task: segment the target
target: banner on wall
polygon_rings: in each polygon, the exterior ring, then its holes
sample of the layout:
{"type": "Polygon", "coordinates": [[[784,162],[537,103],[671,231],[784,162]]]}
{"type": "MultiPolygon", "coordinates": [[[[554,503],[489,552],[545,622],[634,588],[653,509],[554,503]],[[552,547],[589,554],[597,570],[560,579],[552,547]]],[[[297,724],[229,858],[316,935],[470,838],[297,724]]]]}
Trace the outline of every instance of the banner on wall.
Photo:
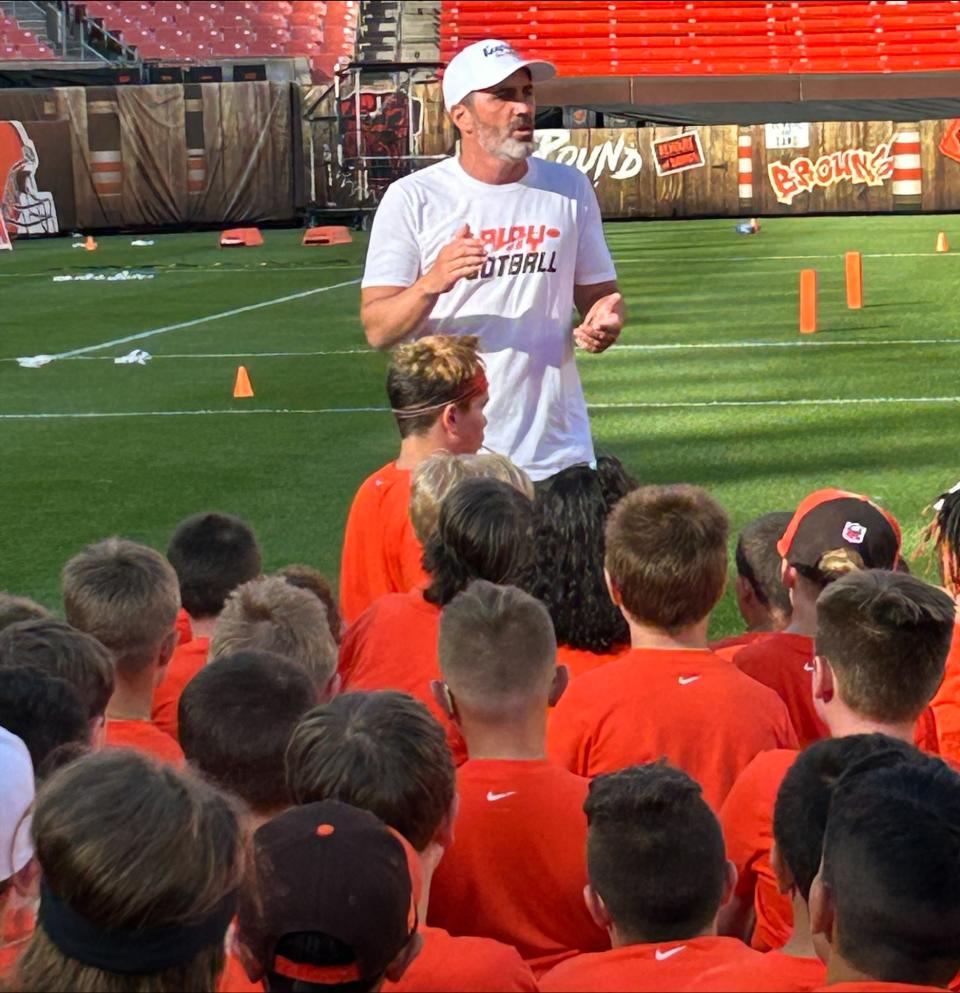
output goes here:
{"type": "Polygon", "coordinates": [[[960,119],[911,122],[811,122],[744,126],[704,126],[678,133],[675,128],[583,129],[539,131],[536,155],[576,167],[593,181],[604,218],[727,216],[960,210],[960,119]]]}
{"type": "Polygon", "coordinates": [[[34,235],[55,234],[59,231],[56,204],[52,192],[40,190],[37,180],[40,159],[36,146],[21,121],[0,121],[0,248],[11,248],[11,238],[34,235]]]}

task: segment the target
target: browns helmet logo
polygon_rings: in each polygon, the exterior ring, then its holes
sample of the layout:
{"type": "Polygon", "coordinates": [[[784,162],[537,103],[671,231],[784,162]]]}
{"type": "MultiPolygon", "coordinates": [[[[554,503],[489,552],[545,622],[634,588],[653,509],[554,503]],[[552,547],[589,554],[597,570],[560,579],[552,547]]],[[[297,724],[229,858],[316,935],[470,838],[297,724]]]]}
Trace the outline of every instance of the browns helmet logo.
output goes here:
{"type": "Polygon", "coordinates": [[[59,231],[53,194],[38,190],[36,178],[39,159],[35,146],[21,123],[16,121],[0,121],[0,244],[18,235],[54,234],[59,231]]]}

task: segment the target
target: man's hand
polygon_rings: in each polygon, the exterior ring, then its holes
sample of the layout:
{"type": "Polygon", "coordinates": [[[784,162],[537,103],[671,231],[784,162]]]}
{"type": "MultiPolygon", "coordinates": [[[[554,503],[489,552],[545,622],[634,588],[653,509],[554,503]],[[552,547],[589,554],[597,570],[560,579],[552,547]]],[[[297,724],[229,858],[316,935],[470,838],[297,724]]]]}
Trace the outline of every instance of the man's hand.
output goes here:
{"type": "Polygon", "coordinates": [[[487,257],[482,240],[473,237],[468,224],[464,224],[451,241],[441,249],[433,265],[424,277],[424,284],[430,293],[443,294],[452,289],[461,279],[476,276],[480,271],[487,257]]]}
{"type": "Polygon", "coordinates": [[[623,297],[618,291],[600,298],[591,306],[582,324],[575,328],[573,333],[575,342],[578,347],[595,354],[606,351],[618,340],[626,319],[623,297]]]}

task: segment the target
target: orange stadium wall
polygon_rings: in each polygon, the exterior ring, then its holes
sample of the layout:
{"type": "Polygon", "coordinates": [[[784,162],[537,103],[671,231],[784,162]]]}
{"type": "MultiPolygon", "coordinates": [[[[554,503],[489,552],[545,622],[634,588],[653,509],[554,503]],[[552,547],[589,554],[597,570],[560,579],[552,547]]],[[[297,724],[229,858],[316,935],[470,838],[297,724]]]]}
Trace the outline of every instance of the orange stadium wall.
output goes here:
{"type": "Polygon", "coordinates": [[[928,120],[915,123],[857,122],[771,125],[552,130],[537,132],[538,156],[576,166],[593,180],[605,218],[655,218],[860,212],[947,211],[960,209],[960,120],[928,120]]]}
{"type": "Polygon", "coordinates": [[[291,221],[307,202],[299,87],[279,83],[253,82],[224,85],[179,85],[0,90],[0,121],[19,121],[34,141],[38,163],[35,179],[39,190],[53,192],[61,229],[135,228],[291,221]]]}

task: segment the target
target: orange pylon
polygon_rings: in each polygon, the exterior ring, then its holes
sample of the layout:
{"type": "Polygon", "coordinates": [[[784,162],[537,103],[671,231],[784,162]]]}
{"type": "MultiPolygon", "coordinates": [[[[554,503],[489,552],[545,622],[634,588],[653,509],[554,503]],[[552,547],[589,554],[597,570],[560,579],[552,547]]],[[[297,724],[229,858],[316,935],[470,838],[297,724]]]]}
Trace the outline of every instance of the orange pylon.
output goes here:
{"type": "Polygon", "coordinates": [[[941,231],[938,235],[936,245],[936,253],[945,253],[949,252],[949,245],[947,236],[945,232],[941,231]]]}
{"type": "Polygon", "coordinates": [[[238,366],[233,393],[233,397],[237,399],[248,398],[254,397],[254,393],[247,369],[243,366],[238,366]]]}
{"type": "Polygon", "coordinates": [[[800,312],[799,329],[802,334],[816,333],[817,329],[817,272],[813,269],[806,269],[800,271],[800,312]]]}
{"type": "Polygon", "coordinates": [[[847,252],[845,258],[846,288],[848,309],[862,309],[863,305],[862,272],[862,255],[858,252],[847,252]]]}

